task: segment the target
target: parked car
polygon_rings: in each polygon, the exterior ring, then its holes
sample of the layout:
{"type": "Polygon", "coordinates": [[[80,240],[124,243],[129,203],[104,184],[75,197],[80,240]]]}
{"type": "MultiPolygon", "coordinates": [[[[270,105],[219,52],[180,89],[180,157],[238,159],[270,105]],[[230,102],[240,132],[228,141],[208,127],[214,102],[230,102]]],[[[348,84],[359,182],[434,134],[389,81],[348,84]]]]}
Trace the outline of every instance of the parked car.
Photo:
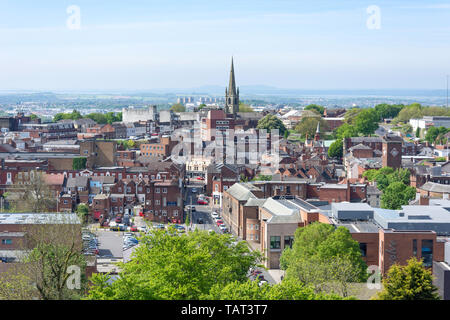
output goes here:
{"type": "Polygon", "coordinates": [[[265,280],[262,280],[261,281],[260,280],[258,284],[260,287],[263,286],[264,284],[268,284],[269,283],[265,280]]]}
{"type": "Polygon", "coordinates": [[[223,224],[220,224],[219,227],[220,230],[225,233],[226,232],[228,231],[227,227],[223,224]]]}
{"type": "Polygon", "coordinates": [[[203,177],[199,176],[195,179],[200,180],[205,180],[203,177]]]}
{"type": "Polygon", "coordinates": [[[217,226],[219,226],[223,224],[224,222],[221,220],[217,220],[216,222],[217,226]]]}
{"type": "Polygon", "coordinates": [[[198,224],[204,224],[204,222],[202,218],[199,218],[197,221],[198,224]]]}
{"type": "Polygon", "coordinates": [[[211,213],[212,217],[214,218],[218,218],[219,216],[219,214],[218,213],[214,211],[214,212],[211,213]]]}
{"type": "Polygon", "coordinates": [[[131,232],[138,232],[138,228],[135,226],[131,226],[130,229],[131,232]]]}
{"type": "Polygon", "coordinates": [[[202,205],[207,205],[208,203],[205,198],[205,200],[204,200],[200,199],[197,201],[197,204],[202,205]]]}
{"type": "Polygon", "coordinates": [[[115,218],[115,222],[117,223],[121,223],[122,222],[122,218],[119,216],[115,218]]]}
{"type": "Polygon", "coordinates": [[[192,193],[196,193],[198,191],[197,188],[192,188],[191,192],[192,190],[192,193]]]}

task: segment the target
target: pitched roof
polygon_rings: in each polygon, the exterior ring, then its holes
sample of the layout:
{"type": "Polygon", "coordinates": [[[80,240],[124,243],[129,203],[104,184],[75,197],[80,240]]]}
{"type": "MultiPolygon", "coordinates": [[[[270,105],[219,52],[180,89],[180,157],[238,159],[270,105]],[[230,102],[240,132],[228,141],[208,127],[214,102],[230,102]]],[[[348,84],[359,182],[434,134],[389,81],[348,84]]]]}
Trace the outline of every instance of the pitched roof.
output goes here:
{"type": "Polygon", "coordinates": [[[236,183],[228,189],[225,191],[229,194],[234,198],[240,201],[246,201],[251,198],[258,198],[251,192],[254,191],[261,191],[261,189],[257,187],[250,183],[236,183]]]}

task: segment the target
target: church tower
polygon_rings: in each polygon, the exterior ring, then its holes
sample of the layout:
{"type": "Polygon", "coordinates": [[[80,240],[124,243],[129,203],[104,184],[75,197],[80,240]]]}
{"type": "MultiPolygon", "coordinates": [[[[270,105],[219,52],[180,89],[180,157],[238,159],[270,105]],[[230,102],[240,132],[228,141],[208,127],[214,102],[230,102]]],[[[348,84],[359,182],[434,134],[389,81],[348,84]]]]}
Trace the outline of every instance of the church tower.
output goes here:
{"type": "Polygon", "coordinates": [[[234,66],[233,59],[232,57],[229,84],[228,88],[226,88],[225,93],[225,111],[227,114],[231,114],[236,115],[239,110],[239,88],[237,88],[235,83],[234,66]]]}

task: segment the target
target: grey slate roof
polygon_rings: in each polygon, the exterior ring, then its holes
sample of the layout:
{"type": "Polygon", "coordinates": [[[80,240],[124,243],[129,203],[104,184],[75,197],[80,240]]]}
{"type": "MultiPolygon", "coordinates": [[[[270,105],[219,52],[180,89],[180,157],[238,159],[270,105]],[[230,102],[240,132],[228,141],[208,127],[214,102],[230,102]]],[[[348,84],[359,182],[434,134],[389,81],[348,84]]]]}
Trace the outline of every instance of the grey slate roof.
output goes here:
{"type": "Polygon", "coordinates": [[[431,192],[442,193],[450,193],[450,185],[441,184],[432,182],[426,182],[425,184],[420,187],[420,189],[431,192]]]}
{"type": "Polygon", "coordinates": [[[261,191],[261,189],[257,187],[250,183],[236,183],[228,189],[225,191],[229,194],[234,198],[240,201],[246,201],[251,198],[258,198],[251,192],[254,191],[261,191]]]}

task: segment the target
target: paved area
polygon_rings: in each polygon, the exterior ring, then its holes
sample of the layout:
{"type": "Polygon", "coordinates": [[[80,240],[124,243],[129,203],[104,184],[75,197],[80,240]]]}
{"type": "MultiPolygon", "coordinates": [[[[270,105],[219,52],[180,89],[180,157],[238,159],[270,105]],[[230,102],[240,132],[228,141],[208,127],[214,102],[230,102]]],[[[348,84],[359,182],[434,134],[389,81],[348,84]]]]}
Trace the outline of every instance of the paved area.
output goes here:
{"type": "Polygon", "coordinates": [[[123,232],[112,231],[106,230],[98,230],[97,233],[99,244],[99,256],[104,257],[123,258],[123,232]]]}

